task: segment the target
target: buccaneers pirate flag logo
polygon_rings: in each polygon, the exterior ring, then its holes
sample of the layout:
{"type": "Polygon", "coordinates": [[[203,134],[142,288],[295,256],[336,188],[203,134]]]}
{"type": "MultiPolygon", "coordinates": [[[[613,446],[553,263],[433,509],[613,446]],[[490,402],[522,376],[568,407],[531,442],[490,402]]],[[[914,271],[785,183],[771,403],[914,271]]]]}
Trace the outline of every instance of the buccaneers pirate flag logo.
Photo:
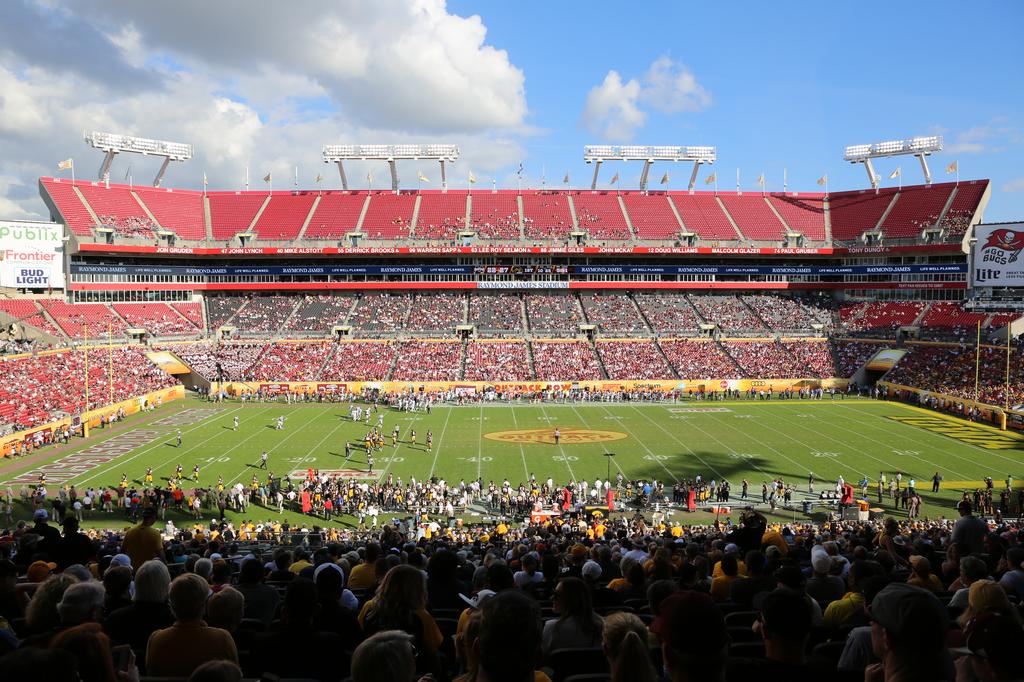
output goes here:
{"type": "Polygon", "coordinates": [[[983,247],[983,251],[992,248],[996,248],[1008,253],[1009,257],[1007,262],[1011,263],[1016,261],[1024,247],[1024,231],[1016,231],[1008,229],[999,229],[992,232],[989,236],[987,241],[983,247]]]}

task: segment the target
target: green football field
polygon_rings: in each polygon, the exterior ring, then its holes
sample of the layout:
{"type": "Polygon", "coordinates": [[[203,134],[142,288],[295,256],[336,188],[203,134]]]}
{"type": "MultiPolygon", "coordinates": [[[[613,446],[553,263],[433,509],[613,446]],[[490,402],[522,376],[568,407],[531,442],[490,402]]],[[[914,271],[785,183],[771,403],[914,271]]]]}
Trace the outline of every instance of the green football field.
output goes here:
{"type": "MultiPolygon", "coordinates": [[[[542,481],[550,476],[557,483],[622,475],[627,479],[656,479],[670,483],[695,476],[732,482],[732,508],[740,508],[740,481],[749,480],[751,502],[761,503],[761,483],[781,476],[796,487],[795,507],[805,498],[808,473],[813,471],[816,491],[833,486],[840,475],[856,486],[864,475],[871,480],[870,501],[876,507],[875,483],[880,471],[915,479],[925,501],[923,516],[949,516],[962,491],[982,486],[984,477],[992,475],[999,490],[1008,474],[1024,480],[1024,437],[893,403],[856,399],[817,401],[721,402],[682,402],[674,404],[535,404],[435,407],[431,414],[382,410],[386,447],[375,455],[374,477],[441,477],[447,480],[524,481],[532,474],[542,481]],[[944,478],[941,492],[931,494],[931,477],[937,470],[944,478]],[[396,423],[402,431],[397,446],[392,446],[390,435],[396,423]],[[433,432],[433,450],[426,450],[426,432],[433,432]],[[560,444],[552,441],[555,427],[561,432],[560,444]],[[409,438],[415,428],[417,443],[409,438]]],[[[158,485],[166,485],[179,463],[184,467],[186,489],[193,465],[200,464],[200,485],[211,486],[222,476],[226,485],[267,477],[258,467],[261,451],[269,452],[269,470],[279,476],[303,474],[308,467],[366,478],[366,455],[361,441],[368,429],[365,422],[353,423],[344,404],[210,404],[192,398],[172,403],[152,413],[135,416],[109,430],[94,430],[90,438],[36,452],[31,459],[0,463],[0,479],[13,488],[35,483],[42,469],[51,485],[67,481],[81,487],[119,484],[123,472],[137,486],[150,466],[158,485]],[[353,459],[345,463],[345,441],[353,442],[353,459]],[[275,421],[284,414],[285,428],[276,430],[275,421]],[[183,443],[175,443],[180,428],[183,443]]],[[[92,523],[122,526],[121,519],[93,513],[92,523]]],[[[247,517],[265,519],[277,512],[252,506],[247,517]]],[[[707,521],[709,513],[673,517],[692,522],[707,521]]],[[[779,510],[779,519],[802,518],[803,514],[779,510]]],[[[303,517],[286,512],[293,522],[303,517]]]]}

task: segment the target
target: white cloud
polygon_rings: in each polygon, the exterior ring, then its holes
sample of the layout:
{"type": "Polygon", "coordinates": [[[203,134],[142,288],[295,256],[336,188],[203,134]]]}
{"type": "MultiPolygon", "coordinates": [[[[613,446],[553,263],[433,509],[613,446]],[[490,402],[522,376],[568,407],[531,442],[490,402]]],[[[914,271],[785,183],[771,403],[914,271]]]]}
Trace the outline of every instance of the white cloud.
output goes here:
{"type": "Polygon", "coordinates": [[[972,154],[997,153],[1005,150],[1006,146],[1019,144],[1024,140],[1018,130],[1000,118],[989,123],[975,126],[959,132],[955,137],[955,142],[945,145],[944,152],[954,154],[972,154]]]}
{"type": "Polygon", "coordinates": [[[699,111],[711,105],[712,95],[697,81],[696,77],[689,68],[667,56],[661,56],[653,62],[641,79],[632,78],[624,83],[619,71],[609,70],[601,84],[594,87],[589,91],[580,120],[581,125],[594,134],[608,141],[623,142],[631,140],[637,130],[644,126],[648,114],[640,105],[645,105],[661,113],[670,114],[699,111]]]}
{"type": "Polygon", "coordinates": [[[695,76],[686,65],[676,62],[667,56],[662,56],[652,63],[644,79],[644,86],[641,93],[641,100],[659,111],[665,113],[692,112],[699,111],[709,106],[713,102],[710,93],[698,83],[695,76]]]}
{"type": "Polygon", "coordinates": [[[1024,192],[1024,176],[1007,182],[1001,186],[1001,191],[1009,193],[1024,192]]]}
{"type": "Polygon", "coordinates": [[[643,126],[646,120],[646,113],[638,109],[637,102],[640,93],[640,85],[636,78],[624,83],[617,71],[612,70],[608,72],[602,84],[591,89],[588,94],[581,119],[582,124],[592,133],[612,141],[630,141],[637,129],[643,126]]]}
{"type": "MultiPolygon", "coordinates": [[[[37,194],[36,177],[56,174],[56,161],[74,155],[78,178],[94,178],[101,157],[82,143],[82,131],[107,130],[194,143],[195,159],[169,167],[164,186],[199,188],[204,171],[212,189],[241,189],[246,165],[254,189],[267,171],[274,174],[276,187],[288,186],[298,165],[301,185],[310,186],[318,172],[325,176],[324,188],[340,186],[337,173],[322,164],[319,150],[327,142],[458,142],[462,158],[448,169],[451,186],[465,186],[468,169],[486,177],[525,158],[522,137],[536,133],[528,124],[524,76],[504,51],[486,44],[486,29],[480,18],[450,15],[442,0],[383,0],[373,3],[354,2],[318,7],[316,21],[289,6],[269,4],[257,11],[237,0],[213,3],[184,0],[175,3],[89,2],[51,7],[26,0],[16,13],[18,25],[0,29],[25,34],[55,25],[42,14],[59,15],[59,23],[91,36],[92,48],[105,54],[102,68],[57,50],[45,62],[28,48],[48,38],[24,34],[18,45],[0,48],[0,217],[42,217],[45,209],[37,194]]],[[[147,182],[156,172],[160,160],[123,155],[113,162],[111,180],[122,181],[130,162],[135,182],[147,182]]],[[[360,186],[370,165],[354,163],[347,169],[353,186],[360,186]]],[[[377,186],[386,178],[383,164],[373,168],[377,186]]],[[[405,181],[415,177],[415,164],[400,168],[405,181]]],[[[432,179],[439,175],[435,164],[422,166],[432,179]]]]}

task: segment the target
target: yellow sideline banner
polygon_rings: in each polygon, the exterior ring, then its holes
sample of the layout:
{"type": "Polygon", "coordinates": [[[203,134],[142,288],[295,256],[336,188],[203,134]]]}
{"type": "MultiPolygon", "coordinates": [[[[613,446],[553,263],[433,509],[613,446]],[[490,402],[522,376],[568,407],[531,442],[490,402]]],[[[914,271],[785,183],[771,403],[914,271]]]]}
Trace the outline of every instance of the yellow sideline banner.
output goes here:
{"type": "Polygon", "coordinates": [[[1002,431],[1011,428],[1017,430],[1024,430],[1024,412],[1011,410],[1007,411],[1000,407],[956,396],[880,380],[877,385],[886,387],[891,392],[898,390],[913,394],[919,398],[923,395],[936,398],[941,402],[963,405],[965,416],[967,412],[977,406],[981,420],[996,424],[1002,431]]]}
{"type": "MultiPolygon", "coordinates": [[[[179,385],[163,389],[91,410],[82,414],[80,422],[84,427],[84,435],[88,436],[89,430],[99,426],[101,417],[115,414],[122,408],[127,415],[138,413],[142,408],[143,404],[154,405],[158,402],[165,403],[174,400],[183,398],[185,394],[184,386],[179,385]]],[[[46,424],[10,434],[0,438],[0,456],[6,457],[11,454],[12,448],[27,440],[34,441],[36,434],[56,431],[72,424],[73,418],[67,417],[46,424]]]]}
{"type": "Polygon", "coordinates": [[[228,397],[261,391],[266,394],[360,393],[366,390],[376,390],[386,393],[425,392],[429,393],[452,391],[468,393],[482,392],[491,389],[501,392],[537,392],[549,390],[635,391],[699,393],[729,390],[747,392],[751,390],[779,392],[784,390],[817,389],[815,388],[845,390],[850,380],[846,379],[732,379],[722,380],[619,380],[494,382],[472,381],[451,382],[429,381],[275,382],[211,382],[211,394],[222,390],[228,397]]]}

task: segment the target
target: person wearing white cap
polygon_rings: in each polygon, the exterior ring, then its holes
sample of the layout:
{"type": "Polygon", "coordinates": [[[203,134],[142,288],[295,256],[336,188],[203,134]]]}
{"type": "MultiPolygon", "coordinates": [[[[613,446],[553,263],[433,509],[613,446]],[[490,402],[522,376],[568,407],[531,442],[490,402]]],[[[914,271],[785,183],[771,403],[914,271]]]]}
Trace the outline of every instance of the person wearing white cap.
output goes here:
{"type": "MultiPolygon", "coordinates": [[[[359,608],[358,599],[351,590],[342,587],[338,601],[341,606],[353,612],[358,612],[359,608]]],[[[314,569],[313,580],[319,585],[319,576],[326,570],[335,570],[340,577],[342,586],[344,586],[345,576],[344,571],[338,564],[328,561],[319,565],[314,569]]]]}

